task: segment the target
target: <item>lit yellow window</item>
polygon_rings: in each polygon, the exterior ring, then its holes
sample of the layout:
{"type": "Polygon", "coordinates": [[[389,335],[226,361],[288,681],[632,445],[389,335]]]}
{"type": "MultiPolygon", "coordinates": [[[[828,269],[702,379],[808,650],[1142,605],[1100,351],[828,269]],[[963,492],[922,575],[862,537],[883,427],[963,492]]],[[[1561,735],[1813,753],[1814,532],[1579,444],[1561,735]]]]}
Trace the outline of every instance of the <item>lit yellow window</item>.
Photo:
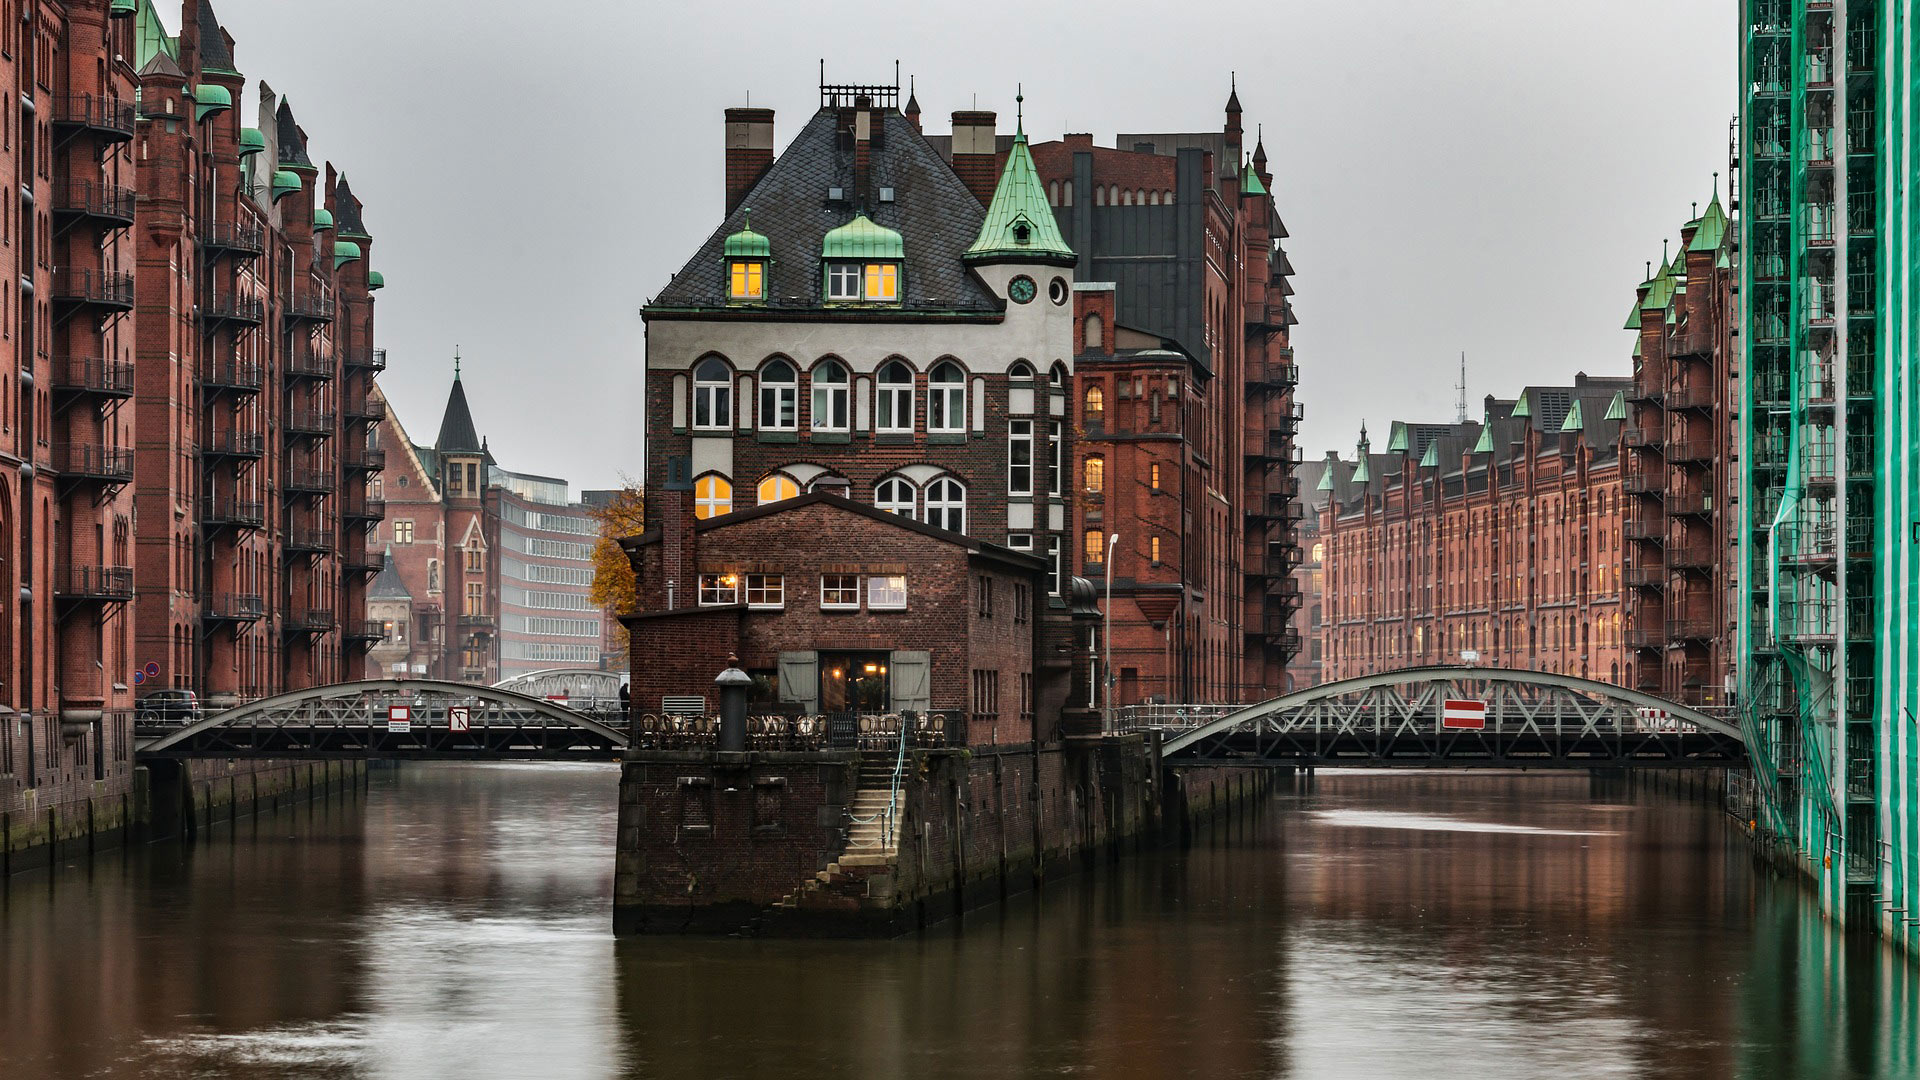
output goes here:
{"type": "Polygon", "coordinates": [[[697,519],[706,519],[727,514],[732,510],[732,497],[731,484],[725,477],[710,475],[699,479],[695,486],[695,511],[697,519]]]}
{"type": "Polygon", "coordinates": [[[1161,561],[1160,546],[1161,542],[1161,538],[1153,535],[1150,539],[1150,558],[1152,562],[1157,563],[1161,561]]]}
{"type": "Polygon", "coordinates": [[[758,504],[767,504],[794,498],[799,494],[797,483],[791,478],[781,474],[775,474],[761,481],[757,489],[758,504]]]}
{"type": "Polygon", "coordinates": [[[1104,459],[1096,456],[1087,458],[1084,465],[1084,478],[1086,491],[1090,494],[1098,494],[1104,491],[1104,459]]]}
{"type": "Polygon", "coordinates": [[[865,265],[865,300],[892,301],[898,299],[898,265],[894,263],[870,263],[865,265]]]}
{"type": "Polygon", "coordinates": [[[730,297],[734,299],[758,299],[764,297],[764,263],[757,260],[735,260],[731,263],[730,286],[730,297]]]}

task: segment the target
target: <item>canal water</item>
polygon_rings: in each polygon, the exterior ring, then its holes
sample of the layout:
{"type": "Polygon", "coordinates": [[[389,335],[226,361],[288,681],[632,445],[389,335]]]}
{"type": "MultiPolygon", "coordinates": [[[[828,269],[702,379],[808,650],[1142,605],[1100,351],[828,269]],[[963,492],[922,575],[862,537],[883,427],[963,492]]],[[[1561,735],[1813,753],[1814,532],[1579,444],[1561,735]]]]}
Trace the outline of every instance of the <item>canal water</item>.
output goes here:
{"type": "Polygon", "coordinates": [[[1920,974],[1904,960],[1832,934],[1791,886],[1758,876],[1726,820],[1708,808],[1564,775],[1330,774],[1200,835],[1190,850],[1143,855],[900,942],[613,939],[608,931],[617,772],[613,766],[425,764],[375,772],[364,791],[220,825],[194,845],[133,849],[10,879],[0,906],[0,1077],[493,1078],[708,1077],[1471,1077],[1913,1077],[1920,1074],[1920,974]]]}

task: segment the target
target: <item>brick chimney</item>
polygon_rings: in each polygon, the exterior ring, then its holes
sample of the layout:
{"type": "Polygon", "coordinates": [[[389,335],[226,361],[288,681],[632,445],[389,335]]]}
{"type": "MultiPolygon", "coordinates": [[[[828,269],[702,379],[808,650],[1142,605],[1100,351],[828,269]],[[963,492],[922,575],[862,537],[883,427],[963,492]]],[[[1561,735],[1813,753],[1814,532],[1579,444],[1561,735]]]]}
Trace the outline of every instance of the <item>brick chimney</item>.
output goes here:
{"type": "Polygon", "coordinates": [[[952,115],[952,165],[956,173],[983,205],[990,204],[997,181],[996,114],[991,111],[954,111],[952,115]]]}
{"type": "Polygon", "coordinates": [[[874,136],[877,120],[871,98],[865,95],[856,96],[851,121],[854,152],[854,206],[862,212],[870,212],[872,208],[871,160],[874,136]]]}
{"type": "Polygon", "coordinates": [[[738,207],[754,184],[763,176],[773,162],[774,110],[742,107],[725,109],[725,178],[726,188],[725,211],[729,215],[738,207]]]}

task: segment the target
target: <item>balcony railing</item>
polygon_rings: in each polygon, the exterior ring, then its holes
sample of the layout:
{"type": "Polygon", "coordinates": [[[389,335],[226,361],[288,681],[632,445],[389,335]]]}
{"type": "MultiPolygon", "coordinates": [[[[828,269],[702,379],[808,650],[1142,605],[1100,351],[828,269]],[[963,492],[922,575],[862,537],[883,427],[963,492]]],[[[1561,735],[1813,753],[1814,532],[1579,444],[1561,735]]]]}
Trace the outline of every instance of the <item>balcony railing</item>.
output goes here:
{"type": "Polygon", "coordinates": [[[1630,517],[1622,522],[1622,534],[1627,540],[1661,542],[1664,538],[1666,526],[1664,521],[1656,518],[1636,518],[1630,517]]]}
{"type": "Polygon", "coordinates": [[[334,611],[327,609],[309,609],[289,613],[284,624],[288,633],[315,635],[323,634],[334,629],[338,621],[334,611]]]}
{"type": "Polygon", "coordinates": [[[1671,545],[1667,549],[1667,562],[1670,567],[1689,570],[1706,570],[1714,564],[1714,549],[1711,545],[1703,543],[1671,545]]]}
{"type": "Polygon", "coordinates": [[[1640,470],[1634,470],[1626,473],[1622,478],[1622,492],[1631,495],[1659,494],[1665,490],[1666,478],[1653,472],[1640,470]]]}
{"type": "Polygon", "coordinates": [[[331,380],[335,374],[335,364],[332,356],[306,343],[300,343],[287,354],[284,371],[288,380],[309,379],[321,381],[331,380]]]}
{"type": "Polygon", "coordinates": [[[1664,586],[1667,580],[1667,572],[1665,566],[1629,565],[1623,568],[1622,574],[1625,584],[1631,588],[1656,588],[1664,586]]]}
{"type": "Polygon", "coordinates": [[[93,481],[111,484],[124,484],[133,480],[134,456],[131,448],[89,444],[66,444],[57,448],[55,456],[55,468],[64,478],[93,481]]]}
{"type": "Polygon", "coordinates": [[[260,502],[213,496],[208,496],[202,502],[202,522],[207,527],[230,527],[256,529],[264,525],[264,505],[260,502]]]}
{"type": "Polygon", "coordinates": [[[1628,648],[1637,649],[1652,649],[1664,647],[1667,641],[1664,629],[1660,627],[1629,626],[1622,631],[1623,641],[1628,648]]]}
{"type": "Polygon", "coordinates": [[[131,310],[134,304],[134,280],[132,274],[119,271],[79,267],[57,267],[53,273],[52,298],[55,303],[77,306],[95,307],[119,311],[131,310]]]}
{"type": "Polygon", "coordinates": [[[347,423],[360,423],[367,424],[376,423],[386,418],[387,410],[384,400],[369,398],[347,406],[346,417],[347,423]]]}
{"type": "Polygon", "coordinates": [[[335,488],[334,474],[329,470],[304,467],[293,467],[286,471],[284,481],[284,489],[291,496],[317,495],[330,494],[335,488]]]}
{"type": "Polygon", "coordinates": [[[94,218],[115,222],[118,228],[131,225],[135,215],[136,193],[131,188],[99,181],[68,179],[54,182],[53,209],[56,214],[94,218]]]}
{"type": "Polygon", "coordinates": [[[202,369],[201,382],[204,389],[219,392],[254,393],[259,391],[263,385],[262,367],[256,362],[230,361],[210,362],[202,369]]]}
{"type": "Polygon", "coordinates": [[[328,437],[334,432],[334,413],[317,410],[290,410],[285,414],[284,427],[289,436],[298,437],[328,437]]]}
{"type": "Polygon", "coordinates": [[[1712,460],[1715,455],[1715,446],[1711,439],[1684,439],[1669,442],[1666,447],[1666,459],[1671,462],[1707,462],[1712,460]]]}
{"type": "Polygon", "coordinates": [[[1666,406],[1671,409],[1710,409],[1715,405],[1713,388],[1688,385],[1683,385],[1669,389],[1665,401],[1666,406]]]}
{"type": "Polygon", "coordinates": [[[361,523],[380,521],[384,516],[384,500],[360,495],[349,495],[344,500],[342,515],[346,519],[361,523]]]}
{"type": "Polygon", "coordinates": [[[220,222],[203,227],[200,236],[202,247],[210,251],[229,251],[255,255],[261,254],[265,248],[262,227],[250,222],[220,222]]]}
{"type": "Polygon", "coordinates": [[[56,393],[77,394],[89,394],[118,399],[130,398],[134,392],[134,366],[130,363],[95,357],[68,357],[60,360],[57,365],[53,388],[56,393]]]}
{"type": "Polygon", "coordinates": [[[335,550],[335,534],[330,525],[323,524],[319,526],[298,525],[288,530],[284,542],[286,554],[298,556],[330,553],[335,550]]]}
{"type": "Polygon", "coordinates": [[[1711,514],[1711,500],[1707,492],[1699,491],[1693,492],[1668,492],[1665,497],[1665,507],[1668,514],[1699,516],[1711,514]]]}
{"type": "Polygon", "coordinates": [[[256,621],[264,616],[264,605],[262,597],[256,594],[232,593],[215,593],[209,600],[203,616],[210,621],[239,622],[256,621]]]}
{"type": "Polygon", "coordinates": [[[1709,640],[1715,636],[1716,626],[1714,619],[1702,617],[1682,617],[1667,619],[1666,632],[1668,641],[1709,640]]]}
{"type": "Polygon", "coordinates": [[[201,316],[204,323],[213,324],[230,321],[246,325],[256,326],[264,321],[264,304],[259,298],[227,292],[216,292],[207,297],[201,308],[201,316]]]}
{"type": "Polygon", "coordinates": [[[348,368],[360,368],[376,372],[385,370],[387,365],[386,348],[357,348],[345,350],[343,354],[343,361],[348,368]]]}
{"type": "Polygon", "coordinates": [[[232,430],[212,432],[201,444],[202,457],[220,457],[254,459],[263,458],[265,450],[265,439],[260,433],[232,430]]]}
{"type": "Polygon", "coordinates": [[[1641,449],[1656,448],[1661,446],[1663,438],[1662,430],[1657,427],[1629,427],[1622,430],[1622,440],[1625,447],[1641,449]]]}
{"type": "Polygon", "coordinates": [[[135,129],[135,112],[133,103],[116,98],[84,93],[53,94],[50,113],[51,123],[56,127],[78,128],[92,131],[117,141],[131,139],[135,129]]]}
{"type": "Polygon", "coordinates": [[[384,567],[384,557],[370,551],[348,552],[344,557],[342,564],[344,573],[370,577],[380,572],[384,567]]]}
{"type": "Polygon", "coordinates": [[[357,623],[350,623],[343,634],[347,643],[364,648],[371,648],[386,638],[384,623],[378,620],[364,620],[357,623]]]}
{"type": "Polygon", "coordinates": [[[486,613],[463,613],[457,616],[457,625],[464,629],[492,630],[497,624],[497,616],[486,613]]]}
{"type": "Polygon", "coordinates": [[[132,599],[134,594],[134,575],[132,567],[114,566],[69,566],[60,568],[56,573],[55,592],[58,598],[71,601],[124,602],[132,599]]]}
{"type": "Polygon", "coordinates": [[[284,311],[287,318],[291,321],[330,322],[335,316],[335,300],[331,295],[323,291],[311,288],[294,292],[284,302],[284,311]]]}

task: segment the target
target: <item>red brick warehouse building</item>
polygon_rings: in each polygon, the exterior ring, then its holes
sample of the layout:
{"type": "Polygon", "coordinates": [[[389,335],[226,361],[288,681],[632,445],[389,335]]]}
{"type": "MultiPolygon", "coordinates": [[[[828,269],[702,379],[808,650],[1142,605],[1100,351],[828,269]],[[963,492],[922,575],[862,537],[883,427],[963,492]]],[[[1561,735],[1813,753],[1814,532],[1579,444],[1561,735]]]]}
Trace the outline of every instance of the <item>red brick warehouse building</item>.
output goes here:
{"type": "Polygon", "coordinates": [[[378,569],[359,540],[379,509],[364,493],[378,462],[364,451],[373,370],[370,237],[347,184],[313,162],[289,107],[263,85],[256,128],[241,119],[245,82],[235,66],[233,45],[206,2],[184,2],[173,33],[150,0],[18,4],[0,3],[0,74],[9,100],[0,165],[16,201],[0,222],[0,257],[12,271],[0,287],[0,344],[14,369],[0,384],[0,454],[8,458],[0,494],[0,807],[7,850],[120,822],[131,789],[132,707],[137,693],[153,686],[193,688],[215,704],[335,679],[366,643],[361,580],[378,569]]]}
{"type": "Polygon", "coordinates": [[[1634,677],[1623,631],[1621,436],[1632,379],[1577,376],[1572,386],[1533,386],[1511,400],[1486,399],[1483,421],[1454,424],[1393,423],[1385,453],[1374,453],[1364,428],[1352,462],[1330,454],[1317,486],[1326,501],[1319,538],[1324,579],[1321,679],[1327,682],[1401,668],[1464,662],[1547,671],[1625,684],[1634,677]]]}
{"type": "Polygon", "coordinates": [[[1232,93],[1218,131],[1117,135],[1113,147],[1095,146],[1091,135],[1075,134],[1033,148],[1053,211],[1076,258],[1083,305],[1076,326],[1076,392],[1081,418],[1073,487],[1083,521],[1074,563],[1088,579],[1113,578],[1114,703],[1264,700],[1286,690],[1286,665],[1301,649],[1293,568],[1299,564],[1294,441],[1302,410],[1296,399],[1291,274],[1265,146],[1257,139],[1248,156],[1238,93],[1232,93]]]}

